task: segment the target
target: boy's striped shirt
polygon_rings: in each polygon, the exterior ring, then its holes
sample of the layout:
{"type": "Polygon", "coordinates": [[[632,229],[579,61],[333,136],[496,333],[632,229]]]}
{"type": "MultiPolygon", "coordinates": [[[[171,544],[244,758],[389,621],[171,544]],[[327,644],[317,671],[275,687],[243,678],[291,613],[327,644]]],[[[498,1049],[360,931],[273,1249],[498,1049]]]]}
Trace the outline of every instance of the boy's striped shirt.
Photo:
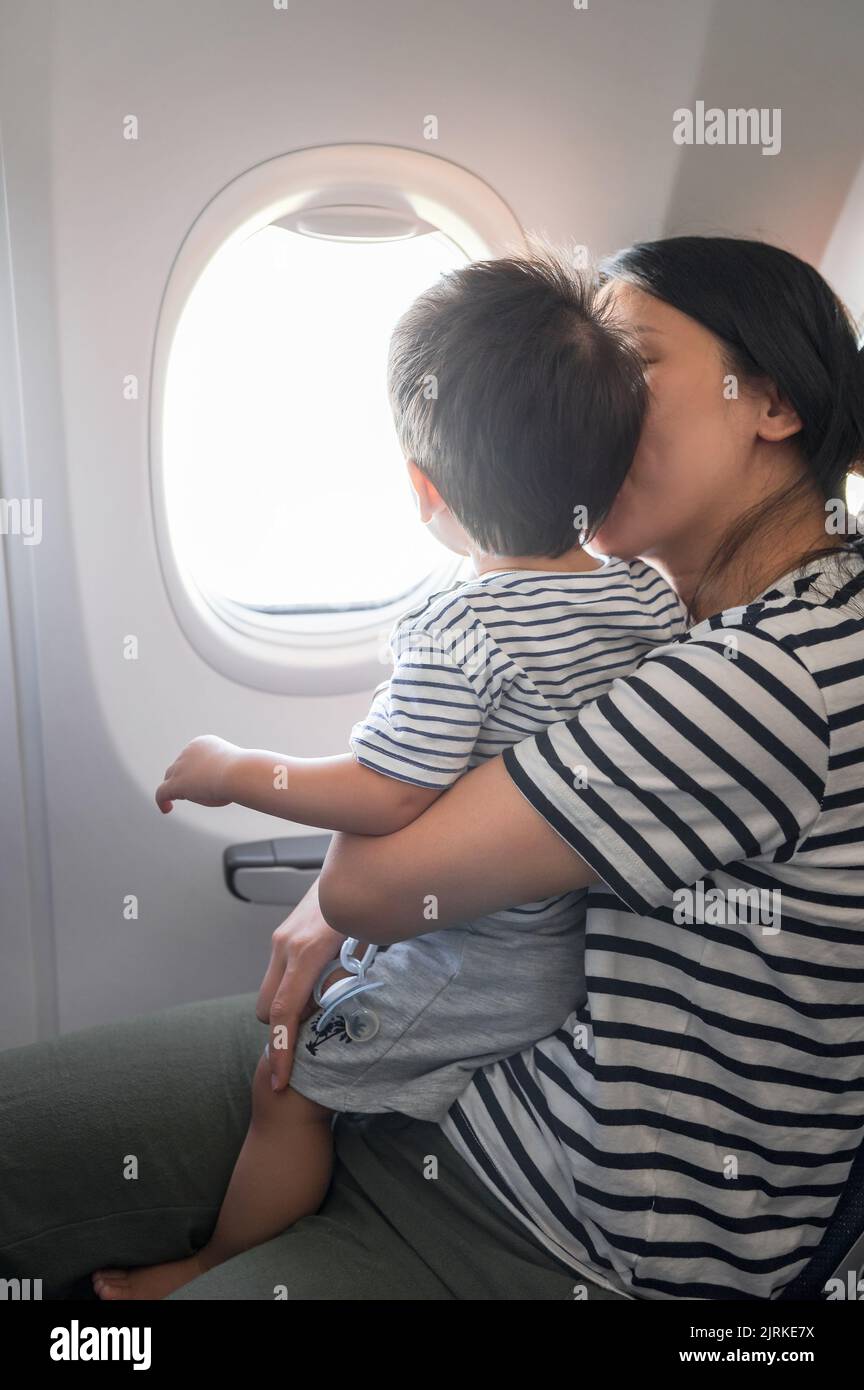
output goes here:
{"type": "MultiPolygon", "coordinates": [[[[422,786],[446,788],[466,771],[568,715],[607,690],[615,676],[630,671],[648,651],[667,644],[685,630],[685,614],[676,595],[657,572],[639,560],[630,563],[614,560],[594,570],[579,572],[512,570],[492,572],[431,597],[406,615],[390,634],[395,664],[391,678],[378,689],[367,717],[351,729],[350,745],[358,761],[378,772],[422,786]]],[[[503,914],[518,921],[564,907],[567,894],[503,914]]]]}

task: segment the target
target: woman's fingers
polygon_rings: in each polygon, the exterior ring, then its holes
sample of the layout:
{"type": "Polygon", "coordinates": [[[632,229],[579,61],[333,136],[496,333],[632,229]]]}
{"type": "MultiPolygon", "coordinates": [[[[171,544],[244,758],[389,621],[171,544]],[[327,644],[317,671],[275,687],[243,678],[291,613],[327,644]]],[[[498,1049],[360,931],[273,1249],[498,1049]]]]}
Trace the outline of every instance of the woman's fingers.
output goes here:
{"type": "Polygon", "coordinates": [[[294,1052],[303,1004],[296,999],[297,979],[295,972],[288,970],[283,980],[283,986],[277,993],[272,1004],[270,1020],[269,1053],[271,1081],[274,1090],[282,1090],[288,1084],[293,1066],[294,1052]]]}
{"type": "Polygon", "coordinates": [[[319,910],[317,880],[292,913],[274,932],[271,956],[256,1004],[256,1017],[270,1024],[269,1059],[275,1089],[281,1090],[288,1084],[293,1063],[293,1053],[300,1024],[315,1011],[314,989],[323,968],[339,954],[344,937],[330,928],[319,910]]]}
{"type": "Polygon", "coordinates": [[[271,1007],[277,991],[285,972],[285,961],[286,949],[282,939],[277,940],[275,933],[269,963],[263,979],[256,1004],[256,1017],[263,1023],[269,1023],[271,1007]]]}

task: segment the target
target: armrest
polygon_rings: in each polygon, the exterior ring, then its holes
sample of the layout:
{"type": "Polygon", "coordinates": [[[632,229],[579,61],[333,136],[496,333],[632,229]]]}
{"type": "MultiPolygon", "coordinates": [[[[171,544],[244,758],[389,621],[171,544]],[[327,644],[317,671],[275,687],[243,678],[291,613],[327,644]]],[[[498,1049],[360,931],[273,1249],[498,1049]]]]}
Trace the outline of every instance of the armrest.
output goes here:
{"type": "Polygon", "coordinates": [[[234,896],[246,902],[292,906],[298,903],[319,874],[331,839],[329,832],[310,836],[290,837],[231,845],[226,848],[223,855],[224,874],[227,887],[234,896]]]}

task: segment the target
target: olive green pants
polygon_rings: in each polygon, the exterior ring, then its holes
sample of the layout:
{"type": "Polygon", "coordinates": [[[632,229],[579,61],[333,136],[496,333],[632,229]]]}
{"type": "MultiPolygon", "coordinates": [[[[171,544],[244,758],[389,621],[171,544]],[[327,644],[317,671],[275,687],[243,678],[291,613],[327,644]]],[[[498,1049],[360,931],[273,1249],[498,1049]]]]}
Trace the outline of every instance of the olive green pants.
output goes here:
{"type": "MultiPolygon", "coordinates": [[[[268,1034],[254,1014],[254,994],[178,1007],[120,1024],[104,1025],[0,1053],[0,1278],[41,1279],[44,1299],[93,1298],[88,1275],[98,1267],[146,1265],[186,1256],[207,1242],[250,1120],[250,1082],[268,1034]]],[[[485,1187],[435,1125],[390,1115],[336,1123],[336,1160],[331,1187],[319,1212],[189,1283],[170,1298],[200,1300],[567,1300],[582,1281],[546,1251],[485,1187]],[[427,1177],[430,1157],[437,1159],[437,1177],[427,1177]]],[[[617,1296],[592,1283],[588,1297],[606,1300],[617,1296]]]]}

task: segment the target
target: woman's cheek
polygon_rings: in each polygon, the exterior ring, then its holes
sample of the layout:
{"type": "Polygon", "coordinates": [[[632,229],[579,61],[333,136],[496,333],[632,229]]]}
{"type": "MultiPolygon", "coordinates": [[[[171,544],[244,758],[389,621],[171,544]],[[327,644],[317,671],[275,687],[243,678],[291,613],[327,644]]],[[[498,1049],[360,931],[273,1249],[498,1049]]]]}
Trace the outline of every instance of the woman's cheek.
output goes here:
{"type": "Polygon", "coordinates": [[[603,556],[615,556],[622,559],[631,559],[638,555],[644,546],[650,543],[654,528],[652,514],[644,499],[640,499],[638,492],[628,478],[623,485],[605,522],[587,548],[591,553],[603,556]]]}

